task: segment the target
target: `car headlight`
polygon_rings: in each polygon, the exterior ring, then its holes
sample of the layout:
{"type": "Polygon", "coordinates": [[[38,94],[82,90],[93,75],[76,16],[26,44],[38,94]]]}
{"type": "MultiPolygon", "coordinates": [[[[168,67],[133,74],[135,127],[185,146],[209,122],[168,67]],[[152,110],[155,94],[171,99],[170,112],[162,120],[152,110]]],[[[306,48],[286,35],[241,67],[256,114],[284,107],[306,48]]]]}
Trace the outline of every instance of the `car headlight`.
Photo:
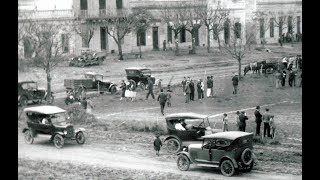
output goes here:
{"type": "Polygon", "coordinates": [[[67,132],[65,129],[63,132],[66,136],[67,132]]]}

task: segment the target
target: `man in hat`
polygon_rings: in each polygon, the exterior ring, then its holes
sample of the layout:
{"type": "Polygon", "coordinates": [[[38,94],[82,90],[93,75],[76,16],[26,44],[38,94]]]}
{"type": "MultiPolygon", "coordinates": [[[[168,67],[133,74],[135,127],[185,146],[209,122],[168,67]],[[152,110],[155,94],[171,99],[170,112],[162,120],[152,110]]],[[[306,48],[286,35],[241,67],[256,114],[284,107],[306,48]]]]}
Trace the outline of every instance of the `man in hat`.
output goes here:
{"type": "Polygon", "coordinates": [[[155,99],[153,91],[153,83],[151,78],[149,76],[148,79],[148,92],[146,96],[146,101],[151,93],[152,98],[155,99]]]}
{"type": "Polygon", "coordinates": [[[260,137],[260,129],[262,120],[262,116],[260,112],[260,106],[257,106],[255,112],[254,111],[256,126],[256,135],[259,135],[260,137]]]}
{"type": "Polygon", "coordinates": [[[159,137],[159,134],[156,134],[156,139],[154,141],[154,148],[156,152],[156,155],[159,156],[159,152],[162,145],[162,143],[159,137]]]}
{"type": "Polygon", "coordinates": [[[267,133],[267,137],[271,137],[270,130],[270,119],[274,116],[269,113],[269,108],[266,108],[266,112],[262,117],[263,123],[264,121],[264,134],[263,138],[264,137],[266,136],[266,132],[267,133]]]}
{"type": "Polygon", "coordinates": [[[162,92],[158,95],[157,100],[158,102],[159,100],[162,115],[164,115],[164,109],[167,98],[167,96],[163,91],[163,89],[159,90],[162,92]]]}
{"type": "Polygon", "coordinates": [[[194,101],[194,93],[195,89],[194,84],[192,79],[191,79],[189,84],[190,88],[190,92],[191,90],[190,95],[190,100],[193,101],[194,101]]]}
{"type": "Polygon", "coordinates": [[[248,117],[247,117],[245,112],[243,110],[239,116],[239,120],[240,122],[239,127],[240,131],[241,131],[245,132],[246,124],[246,120],[248,120],[248,117]]]}
{"type": "Polygon", "coordinates": [[[211,89],[213,85],[211,80],[210,76],[207,76],[207,93],[206,91],[207,95],[206,93],[207,97],[211,97],[211,89]]]}

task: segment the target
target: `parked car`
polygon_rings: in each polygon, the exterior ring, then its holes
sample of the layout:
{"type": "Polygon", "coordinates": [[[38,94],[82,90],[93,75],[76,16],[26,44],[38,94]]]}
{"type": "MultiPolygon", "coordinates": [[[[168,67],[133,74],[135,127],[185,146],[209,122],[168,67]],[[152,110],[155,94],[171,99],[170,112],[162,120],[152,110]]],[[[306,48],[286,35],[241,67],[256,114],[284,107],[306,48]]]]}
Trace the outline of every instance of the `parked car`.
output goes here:
{"type": "Polygon", "coordinates": [[[86,48],[81,50],[81,55],[79,56],[73,57],[70,59],[69,66],[83,67],[88,66],[97,65],[101,65],[104,60],[105,60],[106,54],[107,53],[101,52],[96,52],[90,49],[86,48]]]}
{"type": "Polygon", "coordinates": [[[199,114],[195,113],[173,113],[175,114],[170,114],[165,117],[167,128],[168,134],[164,141],[166,145],[167,151],[171,153],[175,153],[179,151],[185,146],[189,144],[194,143],[197,141],[201,144],[202,139],[201,137],[206,134],[217,133],[215,132],[220,132],[223,130],[219,129],[215,129],[211,127],[208,117],[208,115],[199,114]],[[175,124],[180,123],[182,122],[185,123],[184,128],[185,126],[185,130],[179,130],[175,128],[175,124]]]}
{"type": "Polygon", "coordinates": [[[148,78],[152,78],[151,79],[154,85],[155,83],[155,77],[151,75],[151,69],[147,68],[139,67],[130,67],[125,69],[127,77],[128,80],[132,80],[136,83],[136,87],[137,86],[144,90],[146,87],[147,89],[148,82],[148,78]]]}
{"type": "MultiPolygon", "coordinates": [[[[38,88],[38,86],[37,82],[33,81],[21,81],[23,82],[18,82],[18,104],[22,105],[20,106],[24,106],[29,105],[27,104],[31,102],[36,103],[42,103],[43,100],[47,100],[48,93],[47,92],[44,88],[38,88]]],[[[52,91],[49,99],[48,97],[48,103],[53,103],[54,99],[53,93],[52,91]]]]}
{"type": "Polygon", "coordinates": [[[84,128],[75,129],[74,126],[66,121],[68,117],[67,118],[66,110],[60,108],[56,106],[49,106],[41,106],[25,108],[24,111],[26,115],[27,119],[27,127],[23,129],[26,144],[31,144],[34,142],[34,138],[39,134],[49,135],[51,140],[54,144],[56,148],[61,148],[64,146],[65,140],[75,140],[79,144],[84,144],[85,142],[84,128]]]}
{"type": "Polygon", "coordinates": [[[93,91],[97,91],[100,93],[104,93],[109,92],[114,95],[117,91],[117,85],[109,81],[104,81],[103,78],[104,76],[101,74],[93,72],[86,72],[84,75],[84,79],[65,79],[64,81],[64,85],[66,89],[67,97],[65,100],[65,103],[68,104],[72,102],[73,100],[78,101],[80,101],[82,92],[84,91],[86,92],[93,91]]]}
{"type": "Polygon", "coordinates": [[[180,170],[185,171],[189,169],[190,164],[195,164],[196,166],[200,166],[220,168],[221,172],[224,176],[231,176],[238,170],[242,170],[246,172],[250,172],[255,164],[256,158],[253,152],[253,133],[250,133],[238,131],[229,131],[225,132],[219,132],[214,134],[206,135],[202,137],[202,144],[191,144],[186,148],[182,151],[178,153],[177,165],[180,170]]]}

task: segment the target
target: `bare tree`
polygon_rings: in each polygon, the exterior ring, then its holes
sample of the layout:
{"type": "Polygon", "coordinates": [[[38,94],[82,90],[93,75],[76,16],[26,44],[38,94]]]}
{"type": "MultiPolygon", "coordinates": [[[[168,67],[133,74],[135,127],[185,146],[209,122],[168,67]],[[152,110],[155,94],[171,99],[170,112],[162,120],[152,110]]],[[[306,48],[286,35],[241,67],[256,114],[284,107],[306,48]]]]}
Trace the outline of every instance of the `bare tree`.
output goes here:
{"type": "Polygon", "coordinates": [[[96,27],[92,21],[80,19],[81,18],[76,18],[73,22],[72,26],[75,32],[79,35],[80,35],[83,41],[85,47],[89,48],[89,45],[92,38],[96,29],[96,27]]]}
{"type": "Polygon", "coordinates": [[[259,35],[261,42],[263,48],[264,48],[266,43],[267,43],[265,39],[265,34],[268,30],[270,27],[270,17],[268,12],[260,11],[256,11],[254,14],[253,19],[256,24],[259,25],[259,35]]]}
{"type": "Polygon", "coordinates": [[[252,34],[247,36],[243,36],[242,34],[239,36],[237,36],[237,31],[239,30],[235,23],[233,23],[231,27],[231,36],[230,40],[228,44],[226,43],[224,44],[224,48],[225,52],[231,56],[233,58],[237,60],[238,64],[238,74],[240,79],[241,77],[241,66],[242,60],[248,53],[250,51],[249,46],[251,41],[254,36],[252,34]]]}
{"type": "Polygon", "coordinates": [[[219,38],[220,33],[224,30],[224,22],[228,19],[230,12],[231,11],[227,9],[222,7],[218,2],[216,6],[214,9],[212,6],[208,7],[203,5],[199,9],[199,10],[195,12],[198,13],[203,23],[206,27],[207,31],[207,48],[208,54],[210,51],[210,37],[211,31],[215,32],[213,33],[214,39],[216,39],[218,41],[219,49],[221,50],[220,36],[219,38]]]}
{"type": "Polygon", "coordinates": [[[70,29],[67,23],[63,23],[58,21],[50,20],[52,21],[45,21],[29,20],[24,29],[26,37],[30,43],[32,49],[34,53],[31,59],[36,67],[42,68],[46,72],[47,86],[47,95],[48,93],[47,100],[51,97],[51,72],[65,59],[64,56],[66,45],[61,40],[63,35],[65,40],[70,37],[70,29]]]}

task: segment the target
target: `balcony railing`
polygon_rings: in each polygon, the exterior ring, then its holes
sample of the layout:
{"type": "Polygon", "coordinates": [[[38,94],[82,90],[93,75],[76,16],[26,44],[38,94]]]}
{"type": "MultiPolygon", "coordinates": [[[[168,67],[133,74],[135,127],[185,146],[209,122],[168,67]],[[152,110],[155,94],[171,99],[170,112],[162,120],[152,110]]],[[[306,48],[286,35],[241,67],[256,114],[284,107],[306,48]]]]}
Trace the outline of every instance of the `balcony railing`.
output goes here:
{"type": "Polygon", "coordinates": [[[73,10],[71,9],[68,9],[64,10],[22,10],[18,12],[19,14],[18,19],[22,19],[20,20],[27,19],[42,19],[59,18],[73,18],[74,16],[73,10]]]}
{"type": "Polygon", "coordinates": [[[97,18],[114,17],[121,17],[125,16],[129,13],[129,9],[124,8],[120,9],[112,8],[107,8],[109,9],[92,10],[81,10],[77,12],[75,12],[75,16],[81,18],[97,18]]]}

